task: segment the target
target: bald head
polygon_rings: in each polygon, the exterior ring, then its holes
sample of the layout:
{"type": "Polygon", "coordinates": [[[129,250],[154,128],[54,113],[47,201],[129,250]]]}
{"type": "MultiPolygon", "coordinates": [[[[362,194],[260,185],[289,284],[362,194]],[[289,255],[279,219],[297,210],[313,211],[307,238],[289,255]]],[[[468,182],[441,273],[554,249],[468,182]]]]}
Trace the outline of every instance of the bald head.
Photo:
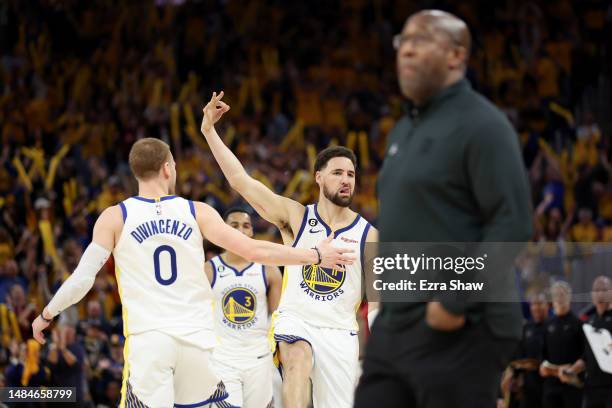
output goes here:
{"type": "Polygon", "coordinates": [[[609,277],[605,276],[601,275],[603,276],[598,276],[593,282],[593,287],[592,285],[593,290],[608,290],[612,289],[612,281],[609,277]]]}
{"type": "Polygon", "coordinates": [[[406,22],[400,35],[396,36],[395,41],[397,52],[397,68],[400,87],[404,95],[417,105],[423,105],[440,91],[463,78],[465,74],[471,43],[470,33],[465,22],[452,14],[437,10],[423,10],[409,17],[406,22]]]}
{"type": "Polygon", "coordinates": [[[467,51],[466,55],[469,56],[471,45],[471,36],[466,23],[455,15],[441,10],[424,10],[414,14],[407,20],[406,25],[413,19],[417,19],[422,20],[423,25],[434,35],[442,35],[446,36],[452,45],[463,47],[467,51]]]}
{"type": "Polygon", "coordinates": [[[601,275],[597,277],[593,282],[591,295],[593,304],[604,312],[608,307],[612,301],[612,281],[609,277],[601,275]]]}

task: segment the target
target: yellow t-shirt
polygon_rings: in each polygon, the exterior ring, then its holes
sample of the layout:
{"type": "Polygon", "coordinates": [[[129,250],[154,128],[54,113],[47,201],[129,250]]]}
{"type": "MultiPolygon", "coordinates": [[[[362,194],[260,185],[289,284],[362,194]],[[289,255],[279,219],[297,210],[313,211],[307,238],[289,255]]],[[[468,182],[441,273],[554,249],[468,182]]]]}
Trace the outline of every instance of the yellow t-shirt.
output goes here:
{"type": "Polygon", "coordinates": [[[598,205],[598,212],[601,217],[608,220],[612,220],[612,192],[606,192],[600,199],[598,205]]]}
{"type": "Polygon", "coordinates": [[[605,242],[612,242],[612,226],[608,226],[604,228],[602,232],[602,241],[605,242]]]}
{"type": "Polygon", "coordinates": [[[571,236],[574,241],[579,242],[595,242],[598,237],[598,232],[597,228],[594,223],[590,222],[592,223],[584,224],[578,223],[571,228],[571,236]]]}
{"type": "Polygon", "coordinates": [[[558,69],[556,64],[548,57],[538,59],[536,68],[538,80],[538,96],[543,98],[552,97],[556,97],[559,95],[558,74],[558,69]]]}

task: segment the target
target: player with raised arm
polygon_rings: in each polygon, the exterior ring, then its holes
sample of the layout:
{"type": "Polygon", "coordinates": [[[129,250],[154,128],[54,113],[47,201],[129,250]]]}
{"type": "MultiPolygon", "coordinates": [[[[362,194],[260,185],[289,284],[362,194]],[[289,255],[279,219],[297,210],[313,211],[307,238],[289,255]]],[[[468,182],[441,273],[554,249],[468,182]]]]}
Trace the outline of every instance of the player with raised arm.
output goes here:
{"type": "Polygon", "coordinates": [[[213,296],[209,284],[202,274],[204,262],[203,237],[249,260],[269,265],[298,264],[308,265],[316,261],[327,267],[344,264],[350,265],[353,259],[346,249],[332,248],[330,236],[314,249],[295,249],[263,241],[256,241],[225,224],[217,212],[210,206],[175,196],[176,171],[173,157],[167,144],[155,138],[144,138],[133,144],[129,156],[130,167],[138,182],[138,195],[104,210],[95,223],[92,241],[83,254],[77,267],[32,324],[34,338],[41,343],[45,342],[42,332],[58,314],[84,297],[92,286],[96,275],[112,252],[115,260],[117,280],[123,308],[125,366],[120,407],[183,407],[187,406],[228,407],[227,394],[222,383],[210,368],[210,356],[216,341],[213,329],[212,302],[213,296]]]}
{"type": "MultiPolygon", "coordinates": [[[[309,399],[309,379],[312,379],[314,407],[352,408],[353,396],[358,374],[358,348],[356,311],[362,299],[362,261],[360,257],[356,262],[342,270],[314,265],[286,267],[283,279],[283,290],[278,310],[273,319],[274,340],[278,345],[279,356],[283,377],[283,403],[285,408],[301,408],[307,406],[309,399]]],[[[377,232],[367,221],[349,208],[354,194],[356,171],[356,158],[352,151],[343,147],[327,148],[318,154],[315,165],[315,180],[319,187],[318,203],[305,206],[289,198],[278,195],[248,174],[238,159],[223,142],[213,126],[230,107],[222,101],[223,93],[213,95],[209,103],[204,107],[201,129],[215,158],[232,187],[264,218],[278,227],[284,243],[299,248],[310,248],[318,240],[332,233],[334,245],[359,251],[362,255],[365,242],[377,241],[377,232]]],[[[371,318],[377,305],[372,305],[371,318]]]]}

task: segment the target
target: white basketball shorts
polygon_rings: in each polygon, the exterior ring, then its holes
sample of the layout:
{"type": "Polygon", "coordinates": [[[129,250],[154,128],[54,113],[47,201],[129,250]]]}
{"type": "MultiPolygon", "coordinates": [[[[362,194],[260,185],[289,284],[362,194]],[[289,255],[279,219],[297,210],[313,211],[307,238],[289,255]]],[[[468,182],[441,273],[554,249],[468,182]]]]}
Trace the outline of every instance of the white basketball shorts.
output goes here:
{"type": "MultiPolygon", "coordinates": [[[[273,321],[274,339],[277,344],[281,342],[292,343],[302,340],[307,342],[311,346],[313,357],[313,366],[311,376],[314,408],[349,408],[353,406],[354,393],[358,377],[359,367],[358,356],[359,348],[357,332],[351,330],[316,327],[289,315],[279,313],[273,321]]],[[[280,356],[281,368],[282,373],[282,356],[280,356]]]]}
{"type": "Polygon", "coordinates": [[[181,408],[195,406],[207,408],[231,407],[225,400],[227,396],[224,385],[212,369],[210,360],[212,348],[205,349],[160,331],[148,331],[143,333],[128,335],[124,347],[125,363],[123,377],[122,395],[120,408],[144,407],[153,408],[181,408]]]}

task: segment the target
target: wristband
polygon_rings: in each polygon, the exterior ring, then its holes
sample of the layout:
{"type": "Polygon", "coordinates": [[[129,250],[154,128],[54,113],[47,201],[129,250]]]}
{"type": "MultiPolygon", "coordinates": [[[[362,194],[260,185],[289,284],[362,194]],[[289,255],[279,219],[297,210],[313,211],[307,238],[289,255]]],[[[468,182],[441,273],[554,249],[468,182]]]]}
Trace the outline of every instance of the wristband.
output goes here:
{"type": "Polygon", "coordinates": [[[316,246],[311,249],[314,249],[316,252],[318,257],[318,261],[313,265],[318,265],[320,264],[322,260],[320,252],[316,246]]]}
{"type": "Polygon", "coordinates": [[[41,319],[47,323],[50,324],[53,320],[53,318],[49,319],[45,318],[42,312],[40,314],[41,319]]]}

